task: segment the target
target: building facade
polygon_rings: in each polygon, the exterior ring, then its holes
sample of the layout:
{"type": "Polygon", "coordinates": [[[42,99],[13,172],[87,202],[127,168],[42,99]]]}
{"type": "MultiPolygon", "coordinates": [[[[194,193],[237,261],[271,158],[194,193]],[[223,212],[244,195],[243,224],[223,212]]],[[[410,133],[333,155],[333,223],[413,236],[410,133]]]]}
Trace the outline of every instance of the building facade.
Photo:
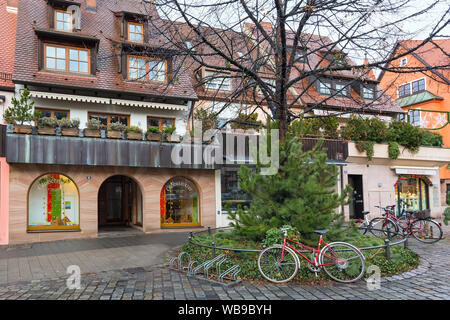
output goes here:
{"type": "MultiPolygon", "coordinates": [[[[444,53],[450,51],[450,39],[434,39],[421,47],[417,50],[402,56],[390,63],[387,67],[429,69],[429,71],[421,72],[394,73],[386,71],[381,73],[379,77],[381,88],[401,107],[407,112],[407,120],[415,125],[443,135],[443,147],[450,147],[450,71],[444,67],[449,65],[450,58],[444,53]]],[[[450,193],[450,170],[447,164],[440,168],[441,205],[446,205],[446,200],[450,193]]],[[[393,56],[398,56],[421,44],[422,40],[405,40],[397,43],[392,53],[393,56]]]]}

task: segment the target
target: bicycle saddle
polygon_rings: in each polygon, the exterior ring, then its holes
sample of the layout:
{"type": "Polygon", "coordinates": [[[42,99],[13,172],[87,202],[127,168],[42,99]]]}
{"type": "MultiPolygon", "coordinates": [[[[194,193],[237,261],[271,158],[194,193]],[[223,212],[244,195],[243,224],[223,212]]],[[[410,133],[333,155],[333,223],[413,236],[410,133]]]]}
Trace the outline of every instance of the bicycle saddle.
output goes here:
{"type": "Polygon", "coordinates": [[[370,213],[370,211],[362,211],[361,213],[364,215],[366,215],[370,213]]]}
{"type": "Polygon", "coordinates": [[[330,231],[328,229],[324,229],[322,230],[314,230],[315,233],[322,235],[326,234],[326,233],[330,231]]]}

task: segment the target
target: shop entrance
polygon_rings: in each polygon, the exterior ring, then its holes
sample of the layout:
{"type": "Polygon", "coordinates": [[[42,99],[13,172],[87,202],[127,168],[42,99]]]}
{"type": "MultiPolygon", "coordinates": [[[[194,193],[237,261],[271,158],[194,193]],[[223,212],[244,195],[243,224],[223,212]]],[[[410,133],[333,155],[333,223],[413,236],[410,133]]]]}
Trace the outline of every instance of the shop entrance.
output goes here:
{"type": "Polygon", "coordinates": [[[352,201],[349,206],[350,212],[350,219],[364,219],[364,215],[361,213],[364,209],[363,192],[363,184],[362,175],[348,175],[348,183],[352,186],[353,190],[352,201]]]}
{"type": "Polygon", "coordinates": [[[109,178],[101,185],[98,196],[98,223],[99,227],[124,226],[142,226],[142,221],[143,217],[142,212],[142,193],[137,183],[132,179],[126,176],[114,176],[109,178]]]}

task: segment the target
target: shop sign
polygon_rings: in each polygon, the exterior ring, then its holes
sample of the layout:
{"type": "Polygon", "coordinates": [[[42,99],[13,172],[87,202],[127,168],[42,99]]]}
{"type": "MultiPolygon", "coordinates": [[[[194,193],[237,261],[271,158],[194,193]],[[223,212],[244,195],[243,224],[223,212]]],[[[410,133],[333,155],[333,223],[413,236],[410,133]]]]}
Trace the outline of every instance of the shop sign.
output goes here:
{"type": "Polygon", "coordinates": [[[416,175],[434,175],[437,173],[436,170],[422,169],[412,169],[400,168],[396,168],[395,170],[396,174],[416,175]]]}

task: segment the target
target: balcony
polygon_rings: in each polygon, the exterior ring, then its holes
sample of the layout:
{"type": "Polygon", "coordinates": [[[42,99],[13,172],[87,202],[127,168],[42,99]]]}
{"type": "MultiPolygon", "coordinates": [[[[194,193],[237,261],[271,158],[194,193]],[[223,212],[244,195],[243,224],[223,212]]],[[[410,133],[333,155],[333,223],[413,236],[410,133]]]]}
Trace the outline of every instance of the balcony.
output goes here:
{"type": "MultiPolygon", "coordinates": [[[[369,163],[372,164],[387,165],[402,166],[424,166],[428,167],[433,166],[439,167],[448,164],[450,161],[450,148],[428,147],[423,146],[419,148],[418,152],[412,153],[400,145],[400,154],[397,159],[394,160],[389,158],[388,149],[388,144],[381,144],[374,144],[374,153],[372,159],[369,163]]],[[[348,156],[347,161],[359,164],[368,164],[367,153],[358,151],[354,142],[348,142],[348,156]]]]}

